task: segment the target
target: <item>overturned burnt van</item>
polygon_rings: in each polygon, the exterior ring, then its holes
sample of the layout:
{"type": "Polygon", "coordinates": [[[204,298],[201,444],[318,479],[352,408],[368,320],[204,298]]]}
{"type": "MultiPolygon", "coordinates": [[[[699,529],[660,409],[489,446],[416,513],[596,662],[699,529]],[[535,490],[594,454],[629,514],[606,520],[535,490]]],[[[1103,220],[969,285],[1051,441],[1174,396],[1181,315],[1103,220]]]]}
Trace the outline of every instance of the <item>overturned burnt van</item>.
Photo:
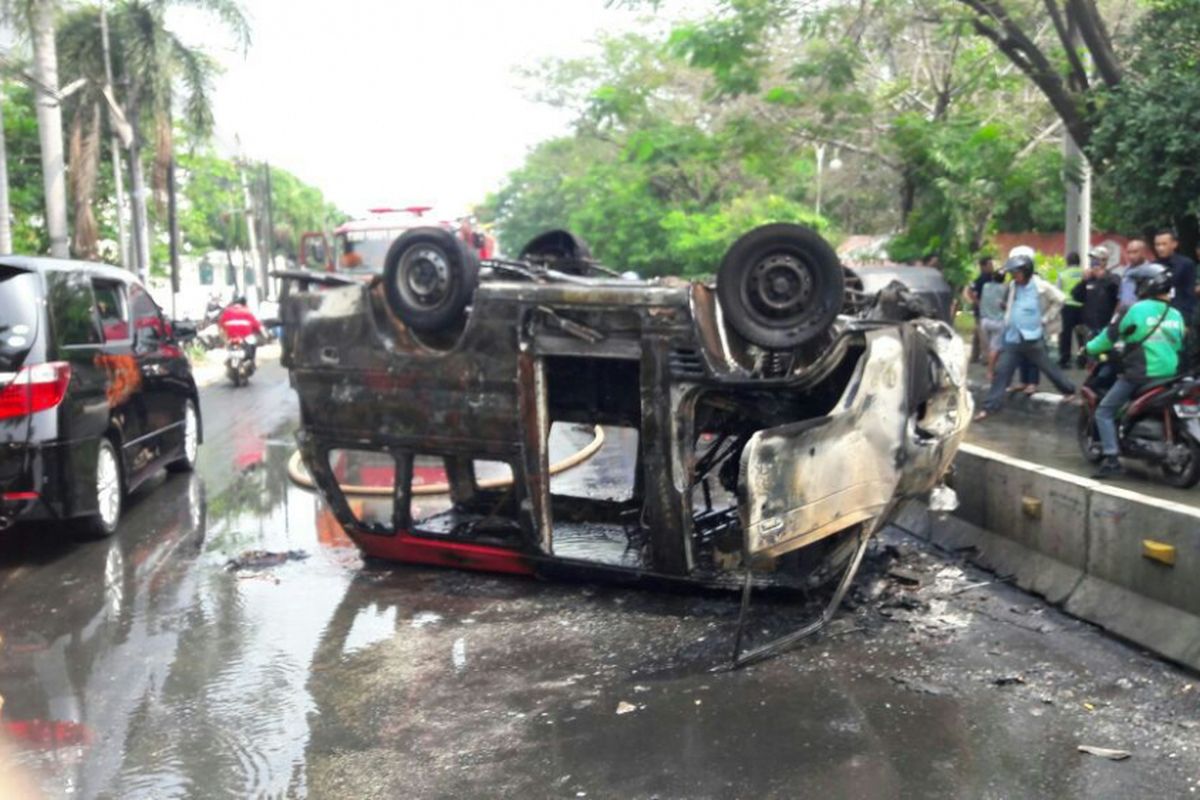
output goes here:
{"type": "Polygon", "coordinates": [[[449,232],[434,227],[409,230],[391,244],[383,273],[367,283],[319,273],[289,271],[283,307],[284,359],[301,402],[303,467],[360,550],[378,558],[501,572],[737,586],[752,572],[767,584],[810,588],[851,572],[865,541],[903,500],[938,487],[971,418],[961,341],[899,280],[871,294],[817,233],[801,226],[776,224],[753,229],[729,248],[713,283],[629,278],[593,262],[584,243],[563,230],[537,237],[515,258],[480,261],[449,232]]]}

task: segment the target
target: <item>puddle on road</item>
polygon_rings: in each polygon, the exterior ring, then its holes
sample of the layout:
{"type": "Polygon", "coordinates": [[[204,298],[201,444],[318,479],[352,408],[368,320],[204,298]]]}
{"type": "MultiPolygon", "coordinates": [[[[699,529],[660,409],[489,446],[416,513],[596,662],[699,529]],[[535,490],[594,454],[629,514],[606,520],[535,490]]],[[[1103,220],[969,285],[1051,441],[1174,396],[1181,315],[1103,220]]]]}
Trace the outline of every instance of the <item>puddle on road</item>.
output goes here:
{"type": "MultiPolygon", "coordinates": [[[[93,732],[90,744],[50,743],[18,734],[16,761],[39,777],[48,796],[163,797],[193,794],[240,796],[304,793],[308,716],[317,711],[306,689],[312,657],[324,627],[362,562],[332,519],[321,520],[317,498],[286,481],[287,435],[277,435],[251,455],[252,448],[238,456],[239,474],[219,496],[206,498],[200,476],[176,476],[134,497],[118,534],[108,541],[64,546],[44,572],[56,572],[61,591],[45,592],[45,585],[25,585],[6,595],[0,611],[0,693],[7,699],[2,713],[11,733],[72,724],[93,732]],[[227,561],[249,551],[305,551],[310,557],[244,571],[226,570],[227,561]]],[[[395,624],[387,609],[372,631],[356,634],[376,640],[395,624]]]]}

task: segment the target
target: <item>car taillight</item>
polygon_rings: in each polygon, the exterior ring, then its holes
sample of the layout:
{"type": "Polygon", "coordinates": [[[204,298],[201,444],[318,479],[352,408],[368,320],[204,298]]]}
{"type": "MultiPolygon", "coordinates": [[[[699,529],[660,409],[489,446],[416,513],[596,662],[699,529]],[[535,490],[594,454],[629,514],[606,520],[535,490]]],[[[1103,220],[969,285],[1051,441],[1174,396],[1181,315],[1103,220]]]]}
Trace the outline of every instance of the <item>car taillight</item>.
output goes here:
{"type": "Polygon", "coordinates": [[[71,377],[70,365],[66,361],[24,366],[15,376],[0,389],[0,419],[4,419],[24,416],[55,407],[62,401],[71,377]]]}

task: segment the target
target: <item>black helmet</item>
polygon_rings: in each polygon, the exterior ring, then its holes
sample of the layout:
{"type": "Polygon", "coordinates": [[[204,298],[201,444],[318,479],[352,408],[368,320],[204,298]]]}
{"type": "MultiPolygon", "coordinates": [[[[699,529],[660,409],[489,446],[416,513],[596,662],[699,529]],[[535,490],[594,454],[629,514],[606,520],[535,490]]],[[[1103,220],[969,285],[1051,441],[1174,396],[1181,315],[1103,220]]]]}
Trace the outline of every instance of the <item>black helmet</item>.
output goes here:
{"type": "Polygon", "coordinates": [[[241,295],[236,295],[231,301],[231,305],[240,305],[244,306],[247,302],[245,296],[241,295]]]}
{"type": "Polygon", "coordinates": [[[1028,277],[1032,277],[1035,271],[1033,258],[1025,254],[1019,254],[1009,258],[1005,263],[1003,269],[1004,273],[1009,273],[1024,272],[1028,277]]]}
{"type": "Polygon", "coordinates": [[[1166,266],[1155,263],[1148,263],[1131,268],[1125,276],[1135,282],[1137,297],[1142,298],[1154,297],[1169,293],[1172,288],[1172,276],[1170,271],[1166,266]]]}

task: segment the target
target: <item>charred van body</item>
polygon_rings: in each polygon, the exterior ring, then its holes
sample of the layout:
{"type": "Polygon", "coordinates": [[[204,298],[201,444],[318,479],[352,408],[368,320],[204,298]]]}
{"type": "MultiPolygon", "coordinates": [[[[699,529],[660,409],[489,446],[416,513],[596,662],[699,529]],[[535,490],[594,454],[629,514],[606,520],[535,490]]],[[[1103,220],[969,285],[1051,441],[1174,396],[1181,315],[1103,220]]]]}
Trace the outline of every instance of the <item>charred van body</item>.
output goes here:
{"type": "Polygon", "coordinates": [[[367,283],[307,272],[286,273],[284,359],[301,402],[303,465],[337,518],[364,553],[385,559],[523,574],[584,573],[621,579],[732,585],[752,570],[774,583],[811,586],[836,576],[901,499],[920,496],[938,484],[963,436],[971,411],[960,339],[899,282],[871,296],[848,280],[835,254],[815,232],[791,224],[756,228],[734,244],[718,270],[716,283],[630,280],[593,262],[585,244],[562,230],[531,241],[517,260],[479,261],[447,231],[429,228],[411,230],[393,243],[384,272],[367,283]]]}

